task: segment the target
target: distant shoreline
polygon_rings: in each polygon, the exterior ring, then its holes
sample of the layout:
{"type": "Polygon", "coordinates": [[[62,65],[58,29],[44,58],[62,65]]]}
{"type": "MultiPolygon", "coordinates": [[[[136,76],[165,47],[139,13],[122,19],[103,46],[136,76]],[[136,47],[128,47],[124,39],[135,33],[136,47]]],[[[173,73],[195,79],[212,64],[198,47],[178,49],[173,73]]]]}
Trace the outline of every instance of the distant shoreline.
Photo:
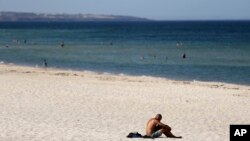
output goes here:
{"type": "Polygon", "coordinates": [[[22,12],[2,11],[0,11],[0,22],[232,22],[243,21],[250,22],[250,19],[198,19],[191,20],[189,19],[175,19],[163,20],[151,19],[140,17],[121,15],[112,15],[92,14],[71,14],[61,13],[57,14],[45,13],[22,12]]]}
{"type": "Polygon", "coordinates": [[[35,20],[21,21],[1,21],[0,19],[0,23],[139,23],[137,24],[142,23],[226,23],[224,24],[231,23],[239,23],[243,22],[248,23],[250,22],[250,20],[157,20],[133,21],[122,21],[116,20],[118,21],[104,20],[98,20],[74,21],[67,21],[59,20],[49,21],[51,20],[45,21],[47,20],[39,21],[35,20]]]}
{"type": "Polygon", "coordinates": [[[147,21],[151,19],[129,16],[110,15],[106,15],[88,14],[58,14],[40,13],[22,12],[0,12],[0,21],[11,21],[15,22],[18,21],[46,21],[44,22],[51,21],[56,21],[61,22],[59,21],[65,22],[69,22],[74,21],[72,22],[91,21],[147,21]]]}

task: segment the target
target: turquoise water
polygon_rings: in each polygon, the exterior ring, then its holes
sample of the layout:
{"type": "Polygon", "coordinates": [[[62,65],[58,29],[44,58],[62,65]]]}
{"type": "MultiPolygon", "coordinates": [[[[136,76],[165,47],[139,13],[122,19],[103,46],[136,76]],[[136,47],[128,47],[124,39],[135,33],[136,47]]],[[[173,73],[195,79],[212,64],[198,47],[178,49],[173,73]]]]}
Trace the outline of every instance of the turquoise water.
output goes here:
{"type": "Polygon", "coordinates": [[[0,61],[7,63],[14,63],[22,65],[37,66],[43,66],[43,59],[46,59],[49,67],[82,70],[88,70],[100,72],[106,72],[118,74],[141,75],[146,75],[160,77],[164,77],[179,80],[190,80],[215,81],[232,83],[250,85],[250,21],[220,21],[206,22],[202,22],[95,22],[73,23],[52,23],[40,22],[0,23],[0,61]],[[187,58],[182,58],[185,52],[187,58]],[[64,46],[60,47],[63,42],[64,46]]]}

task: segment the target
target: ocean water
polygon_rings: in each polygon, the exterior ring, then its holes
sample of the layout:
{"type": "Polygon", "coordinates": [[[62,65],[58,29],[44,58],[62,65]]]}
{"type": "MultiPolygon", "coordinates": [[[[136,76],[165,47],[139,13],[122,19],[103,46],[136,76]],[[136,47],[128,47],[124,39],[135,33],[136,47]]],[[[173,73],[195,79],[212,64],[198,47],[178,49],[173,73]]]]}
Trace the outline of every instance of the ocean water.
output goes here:
{"type": "Polygon", "coordinates": [[[13,63],[21,65],[36,66],[43,66],[43,60],[46,59],[48,67],[61,68],[75,70],[87,70],[99,72],[105,72],[118,74],[141,75],[163,77],[178,80],[186,80],[215,81],[239,84],[250,85],[250,21],[191,21],[187,22],[73,22],[0,22],[0,61],[6,63],[13,63]],[[182,58],[185,53],[186,58],[182,58]]]}

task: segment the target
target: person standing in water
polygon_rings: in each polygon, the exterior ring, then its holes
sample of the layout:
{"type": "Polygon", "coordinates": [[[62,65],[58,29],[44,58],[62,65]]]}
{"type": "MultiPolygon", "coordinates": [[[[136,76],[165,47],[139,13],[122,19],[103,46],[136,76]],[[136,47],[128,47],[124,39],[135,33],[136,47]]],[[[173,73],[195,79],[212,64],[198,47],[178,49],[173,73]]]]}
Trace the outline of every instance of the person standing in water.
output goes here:
{"type": "Polygon", "coordinates": [[[184,59],[186,58],[186,54],[184,53],[182,56],[183,60],[184,59]]]}
{"type": "Polygon", "coordinates": [[[48,66],[46,59],[43,59],[43,66],[46,67],[48,66]]]}

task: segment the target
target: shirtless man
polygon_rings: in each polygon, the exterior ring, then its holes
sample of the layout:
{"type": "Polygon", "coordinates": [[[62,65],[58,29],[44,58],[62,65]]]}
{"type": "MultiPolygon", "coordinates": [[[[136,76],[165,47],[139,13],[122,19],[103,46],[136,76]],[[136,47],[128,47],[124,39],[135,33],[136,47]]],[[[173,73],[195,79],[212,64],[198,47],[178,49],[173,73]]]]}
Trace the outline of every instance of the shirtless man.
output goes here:
{"type": "Polygon", "coordinates": [[[162,133],[166,135],[167,137],[172,138],[183,138],[180,136],[174,136],[171,132],[171,128],[167,125],[164,124],[160,122],[162,118],[161,114],[158,114],[154,117],[156,118],[152,118],[148,121],[146,129],[146,135],[150,137],[155,138],[159,137],[163,134],[162,133]]]}

